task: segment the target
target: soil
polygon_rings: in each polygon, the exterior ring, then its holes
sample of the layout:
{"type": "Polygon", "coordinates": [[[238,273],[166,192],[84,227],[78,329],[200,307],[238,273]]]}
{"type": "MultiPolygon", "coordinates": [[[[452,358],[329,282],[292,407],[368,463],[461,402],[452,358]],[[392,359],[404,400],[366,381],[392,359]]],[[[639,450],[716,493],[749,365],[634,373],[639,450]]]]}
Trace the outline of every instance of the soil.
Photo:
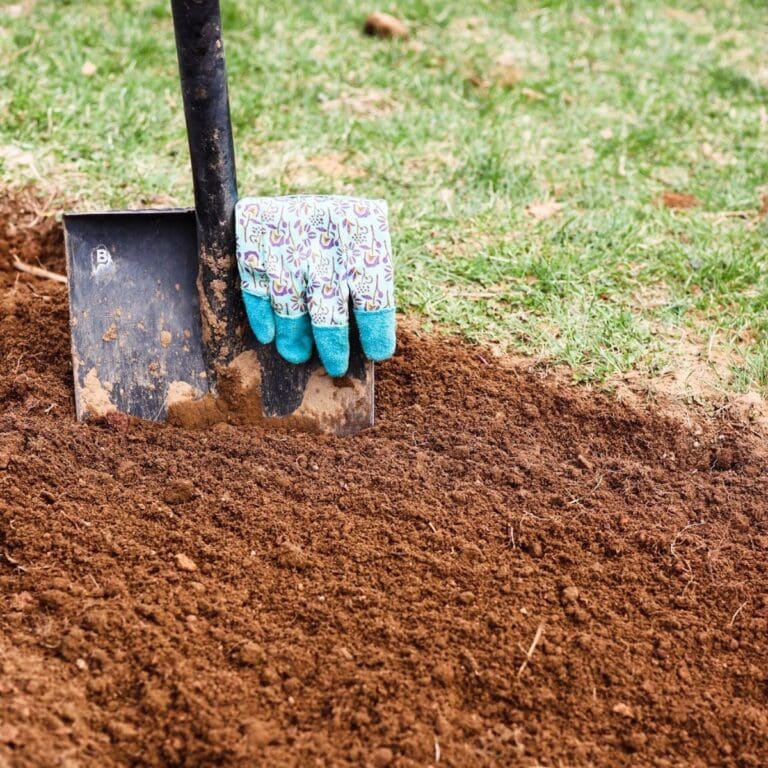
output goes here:
{"type": "Polygon", "coordinates": [[[376,427],[354,438],[336,438],[223,424],[201,431],[138,423],[114,415],[84,425],[74,421],[65,286],[14,271],[11,258],[63,272],[61,226],[5,201],[0,218],[0,767],[13,766],[556,766],[763,766],[768,754],[768,461],[764,444],[744,424],[698,413],[682,419],[573,386],[533,366],[513,365],[453,339],[402,332],[396,358],[378,367],[376,427]]]}

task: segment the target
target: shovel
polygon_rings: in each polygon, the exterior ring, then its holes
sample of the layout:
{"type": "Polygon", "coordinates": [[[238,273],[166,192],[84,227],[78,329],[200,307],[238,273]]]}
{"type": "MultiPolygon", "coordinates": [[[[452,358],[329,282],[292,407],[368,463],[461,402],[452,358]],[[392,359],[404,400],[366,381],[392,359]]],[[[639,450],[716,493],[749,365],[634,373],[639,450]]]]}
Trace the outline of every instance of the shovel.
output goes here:
{"type": "Polygon", "coordinates": [[[334,380],[325,374],[316,356],[304,365],[291,365],[279,356],[273,344],[261,345],[250,332],[241,300],[235,254],[234,211],[237,195],[234,153],[218,0],[171,0],[193,179],[195,208],[64,214],[76,414],[80,420],[120,413],[144,419],[201,428],[221,421],[236,424],[261,422],[341,435],[354,433],[373,424],[374,368],[362,353],[356,327],[350,326],[350,364],[347,376],[334,380]]]}

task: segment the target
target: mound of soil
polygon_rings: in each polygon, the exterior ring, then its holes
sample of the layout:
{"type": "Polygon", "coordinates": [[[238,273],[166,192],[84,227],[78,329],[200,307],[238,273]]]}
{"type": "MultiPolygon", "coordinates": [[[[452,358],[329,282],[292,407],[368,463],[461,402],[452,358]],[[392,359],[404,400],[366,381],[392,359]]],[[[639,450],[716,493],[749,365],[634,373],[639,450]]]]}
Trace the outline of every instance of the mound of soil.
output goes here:
{"type": "Polygon", "coordinates": [[[379,367],[377,427],[355,438],[330,438],[222,424],[202,432],[114,419],[86,425],[74,423],[65,286],[14,272],[11,256],[61,272],[63,265],[60,227],[6,207],[0,233],[0,766],[427,766],[762,766],[768,753],[768,460],[748,428],[722,419],[684,421],[628,406],[527,367],[514,367],[454,340],[403,333],[396,358],[379,367]]]}

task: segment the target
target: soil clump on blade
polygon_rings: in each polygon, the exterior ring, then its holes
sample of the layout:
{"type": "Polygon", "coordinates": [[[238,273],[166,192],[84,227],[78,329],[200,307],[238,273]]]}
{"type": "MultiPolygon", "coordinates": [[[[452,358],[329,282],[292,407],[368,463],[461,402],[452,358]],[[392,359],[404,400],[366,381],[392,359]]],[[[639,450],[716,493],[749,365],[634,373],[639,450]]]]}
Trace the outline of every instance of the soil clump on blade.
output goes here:
{"type": "Polygon", "coordinates": [[[236,766],[275,765],[439,766],[764,766],[768,751],[768,461],[761,441],[740,423],[694,414],[687,420],[620,403],[531,366],[509,364],[456,340],[403,332],[395,359],[377,367],[377,427],[353,438],[335,438],[221,423],[203,431],[143,423],[114,414],[84,425],[74,421],[66,286],[14,270],[13,257],[57,273],[64,272],[61,226],[7,200],[0,209],[0,766],[236,766]]]}

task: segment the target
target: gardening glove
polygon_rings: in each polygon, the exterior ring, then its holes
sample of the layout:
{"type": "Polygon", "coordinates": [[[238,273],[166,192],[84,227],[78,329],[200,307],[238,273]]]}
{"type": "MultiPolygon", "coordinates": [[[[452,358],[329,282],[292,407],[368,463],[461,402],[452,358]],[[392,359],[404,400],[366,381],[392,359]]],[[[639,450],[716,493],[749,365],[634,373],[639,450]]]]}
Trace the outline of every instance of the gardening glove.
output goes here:
{"type": "Polygon", "coordinates": [[[341,377],[347,372],[349,360],[349,303],[351,298],[363,352],[368,359],[379,361],[391,357],[395,348],[395,321],[393,266],[385,201],[336,196],[297,195],[282,197],[241,198],[236,207],[237,260],[247,316],[256,338],[264,345],[275,340],[279,354],[292,364],[304,363],[311,357],[314,342],[324,368],[331,377],[341,377]]]}

